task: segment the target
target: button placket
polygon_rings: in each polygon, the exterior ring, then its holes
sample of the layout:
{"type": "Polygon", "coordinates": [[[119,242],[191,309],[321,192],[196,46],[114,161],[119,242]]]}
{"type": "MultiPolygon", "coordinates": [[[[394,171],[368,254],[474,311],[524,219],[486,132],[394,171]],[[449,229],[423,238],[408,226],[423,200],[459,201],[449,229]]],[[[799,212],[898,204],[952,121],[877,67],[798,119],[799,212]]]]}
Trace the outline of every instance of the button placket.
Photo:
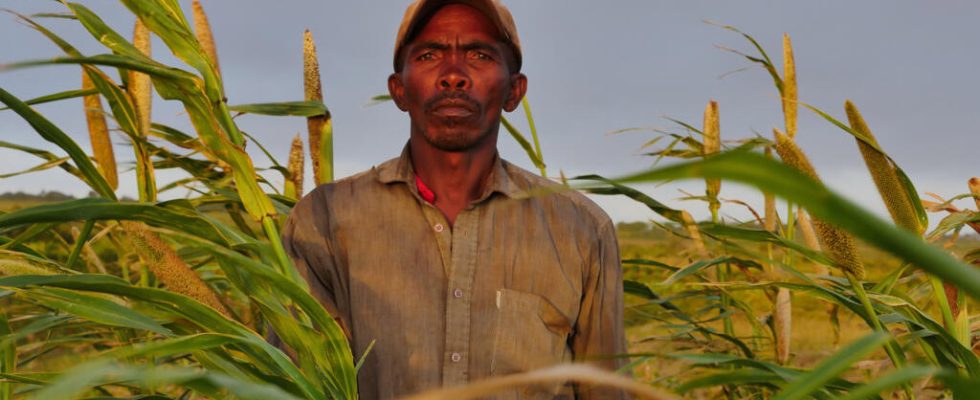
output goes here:
{"type": "Polygon", "coordinates": [[[452,236],[447,234],[452,231],[447,229],[447,223],[444,217],[439,210],[430,204],[425,203],[422,208],[423,215],[430,229],[432,229],[433,235],[439,248],[440,256],[443,262],[443,269],[448,279],[450,273],[452,258],[451,250],[452,246],[452,236]]]}
{"type": "Polygon", "coordinates": [[[458,216],[451,234],[451,260],[446,291],[446,313],[445,336],[446,362],[443,367],[443,384],[448,386],[466,383],[469,375],[467,358],[469,353],[470,327],[470,315],[471,309],[470,298],[467,294],[471,292],[476,261],[476,253],[478,238],[478,211],[464,210],[458,216]]]}

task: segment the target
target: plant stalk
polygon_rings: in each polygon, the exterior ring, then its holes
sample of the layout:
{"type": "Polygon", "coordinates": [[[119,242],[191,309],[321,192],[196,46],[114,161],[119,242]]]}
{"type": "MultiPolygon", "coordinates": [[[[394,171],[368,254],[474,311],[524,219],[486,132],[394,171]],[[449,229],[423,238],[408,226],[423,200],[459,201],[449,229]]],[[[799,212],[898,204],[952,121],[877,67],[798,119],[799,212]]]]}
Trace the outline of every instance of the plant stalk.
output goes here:
{"type": "Polygon", "coordinates": [[[65,264],[65,268],[72,269],[74,264],[77,260],[85,244],[90,236],[95,224],[95,220],[87,220],[84,224],[76,240],[73,248],[65,264]]]}
{"type": "Polygon", "coordinates": [[[953,337],[959,339],[957,328],[956,320],[952,312],[951,307],[947,298],[942,281],[937,277],[930,275],[929,280],[936,300],[939,306],[945,327],[953,337]]]}
{"type": "MultiPolygon", "coordinates": [[[[843,271],[851,285],[855,293],[865,310],[872,324],[872,328],[876,331],[889,333],[881,322],[870,299],[859,280],[850,271],[843,271]]],[[[905,363],[894,340],[890,340],[885,346],[885,350],[896,369],[900,369],[904,367],[905,363]]],[[[907,383],[903,385],[909,399],[913,400],[916,398],[911,384],[907,383]]]]}
{"type": "Polygon", "coordinates": [[[522,100],[522,106],[526,116],[533,141],[534,146],[538,159],[541,161],[540,170],[542,177],[547,177],[546,167],[543,161],[543,156],[535,124],[527,97],[525,96],[522,100]]]}
{"type": "MultiPolygon", "coordinates": [[[[0,349],[0,373],[13,373],[16,366],[16,341],[8,340],[0,349]]],[[[12,400],[12,387],[11,383],[4,381],[0,381],[0,400],[12,400]]],[[[12,333],[5,313],[0,312],[0,339],[12,333]]]]}

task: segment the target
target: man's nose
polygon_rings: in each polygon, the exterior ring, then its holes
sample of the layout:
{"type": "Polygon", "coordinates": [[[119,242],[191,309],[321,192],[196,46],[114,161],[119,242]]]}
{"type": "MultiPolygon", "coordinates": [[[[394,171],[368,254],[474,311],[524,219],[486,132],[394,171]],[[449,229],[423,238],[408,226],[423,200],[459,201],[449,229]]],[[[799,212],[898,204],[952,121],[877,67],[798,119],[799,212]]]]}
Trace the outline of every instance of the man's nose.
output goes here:
{"type": "Polygon", "coordinates": [[[446,66],[444,71],[441,75],[439,81],[439,87],[443,90],[469,90],[471,83],[471,81],[465,69],[454,62],[446,66]]]}

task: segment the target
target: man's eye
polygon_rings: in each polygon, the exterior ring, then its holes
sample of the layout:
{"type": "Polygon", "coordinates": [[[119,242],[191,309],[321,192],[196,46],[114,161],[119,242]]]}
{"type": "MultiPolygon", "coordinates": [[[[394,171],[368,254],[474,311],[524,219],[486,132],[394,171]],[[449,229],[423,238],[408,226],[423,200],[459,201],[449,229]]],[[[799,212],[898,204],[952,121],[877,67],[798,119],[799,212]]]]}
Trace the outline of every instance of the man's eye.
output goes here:
{"type": "Polygon", "coordinates": [[[416,57],[416,60],[421,61],[427,61],[432,60],[435,58],[435,54],[432,52],[426,52],[416,57]]]}
{"type": "Polygon", "coordinates": [[[493,57],[489,54],[485,52],[477,51],[473,54],[473,58],[480,60],[488,61],[493,60],[493,57]]]}

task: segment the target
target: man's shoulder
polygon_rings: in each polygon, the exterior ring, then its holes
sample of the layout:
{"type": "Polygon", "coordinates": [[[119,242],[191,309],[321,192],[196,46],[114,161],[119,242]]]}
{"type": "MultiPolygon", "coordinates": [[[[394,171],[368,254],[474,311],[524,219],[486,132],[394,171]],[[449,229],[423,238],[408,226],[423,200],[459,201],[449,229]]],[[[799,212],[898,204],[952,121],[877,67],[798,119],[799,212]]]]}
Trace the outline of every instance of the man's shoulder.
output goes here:
{"type": "Polygon", "coordinates": [[[397,158],[385,162],[349,176],[330,182],[318,185],[299,200],[296,205],[298,207],[302,206],[320,208],[349,200],[356,201],[358,197],[369,195],[382,185],[378,178],[378,172],[380,168],[391,163],[397,162],[397,158]]]}
{"type": "Polygon", "coordinates": [[[332,182],[319,185],[312,191],[318,191],[328,195],[338,191],[338,189],[346,189],[363,188],[367,186],[383,186],[383,180],[381,176],[384,172],[389,175],[393,175],[399,164],[399,157],[394,157],[367,169],[344,178],[339,179],[332,182]]]}
{"type": "Polygon", "coordinates": [[[520,167],[506,160],[501,160],[513,184],[517,187],[518,191],[526,193],[531,196],[559,207],[574,209],[598,228],[612,221],[605,211],[592,200],[582,193],[576,190],[566,188],[561,184],[520,167]]]}

